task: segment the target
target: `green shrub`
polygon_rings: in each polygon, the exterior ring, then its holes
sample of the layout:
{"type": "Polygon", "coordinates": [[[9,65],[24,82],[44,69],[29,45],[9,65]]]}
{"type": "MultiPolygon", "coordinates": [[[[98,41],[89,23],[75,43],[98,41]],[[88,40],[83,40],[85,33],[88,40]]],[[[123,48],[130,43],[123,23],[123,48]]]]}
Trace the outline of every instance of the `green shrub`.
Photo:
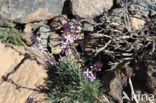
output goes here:
{"type": "Polygon", "coordinates": [[[18,30],[14,28],[0,28],[0,42],[3,43],[8,43],[19,46],[20,45],[22,45],[27,46],[25,44],[20,37],[21,32],[18,30]]]}
{"type": "Polygon", "coordinates": [[[64,59],[63,58],[60,62],[59,66],[55,66],[51,68],[50,68],[52,72],[51,73],[51,78],[49,81],[49,88],[51,88],[50,99],[52,102],[53,103],[89,103],[100,103],[100,101],[96,98],[101,95],[99,88],[100,87],[100,83],[97,79],[92,82],[89,80],[83,77],[82,74],[81,70],[78,66],[77,64],[72,61],[68,61],[64,59]]]}

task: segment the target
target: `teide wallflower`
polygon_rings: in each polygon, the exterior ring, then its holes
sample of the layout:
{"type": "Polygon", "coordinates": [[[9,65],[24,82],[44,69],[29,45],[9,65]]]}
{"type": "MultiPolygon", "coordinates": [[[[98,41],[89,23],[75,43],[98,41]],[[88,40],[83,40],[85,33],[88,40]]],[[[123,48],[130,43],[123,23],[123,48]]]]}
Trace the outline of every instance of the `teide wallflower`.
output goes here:
{"type": "Polygon", "coordinates": [[[37,48],[37,45],[36,44],[32,44],[31,47],[32,49],[37,48]]]}
{"type": "Polygon", "coordinates": [[[45,61],[48,61],[48,58],[46,57],[45,56],[43,60],[45,61]]]}
{"type": "Polygon", "coordinates": [[[83,73],[83,75],[85,78],[89,76],[90,72],[91,73],[93,72],[89,71],[88,67],[86,72],[85,70],[83,73]]]}
{"type": "Polygon", "coordinates": [[[92,83],[95,79],[95,77],[92,71],[89,71],[88,67],[86,72],[85,70],[82,74],[82,76],[91,80],[92,83]]]}
{"type": "Polygon", "coordinates": [[[65,36],[65,37],[67,45],[68,44],[75,42],[74,41],[73,37],[69,35],[65,36]]]}
{"type": "Polygon", "coordinates": [[[76,35],[74,35],[73,38],[75,40],[79,37],[76,35]]]}
{"type": "Polygon", "coordinates": [[[94,63],[94,67],[96,70],[97,71],[101,71],[101,70],[103,66],[102,62],[100,61],[98,61],[94,63]]]}
{"type": "Polygon", "coordinates": [[[38,42],[37,38],[38,37],[34,35],[30,37],[31,41],[35,43],[36,42],[38,42]]]}
{"type": "Polygon", "coordinates": [[[80,32],[82,29],[82,27],[81,26],[77,26],[77,28],[80,32]]]}
{"type": "Polygon", "coordinates": [[[44,50],[43,46],[39,44],[38,46],[38,50],[44,51],[42,50],[44,50]]]}
{"type": "Polygon", "coordinates": [[[65,52],[66,56],[70,55],[71,53],[72,55],[71,49],[67,49],[65,52]]]}
{"type": "Polygon", "coordinates": [[[30,96],[27,100],[27,102],[25,103],[33,103],[35,98],[35,96],[30,96]]]}
{"type": "Polygon", "coordinates": [[[62,48],[66,48],[67,43],[66,42],[65,43],[63,39],[62,42],[62,48]]]}
{"type": "Polygon", "coordinates": [[[54,61],[53,57],[50,61],[50,64],[53,65],[54,65],[54,61]]]}
{"type": "Polygon", "coordinates": [[[76,16],[76,22],[80,23],[79,22],[83,19],[79,16],[76,16]]]}
{"type": "Polygon", "coordinates": [[[95,79],[95,77],[93,73],[91,73],[88,77],[91,81],[92,83],[95,79]]]}
{"type": "Polygon", "coordinates": [[[65,33],[70,31],[70,25],[71,24],[68,23],[64,24],[64,31],[63,32],[65,33]]]}

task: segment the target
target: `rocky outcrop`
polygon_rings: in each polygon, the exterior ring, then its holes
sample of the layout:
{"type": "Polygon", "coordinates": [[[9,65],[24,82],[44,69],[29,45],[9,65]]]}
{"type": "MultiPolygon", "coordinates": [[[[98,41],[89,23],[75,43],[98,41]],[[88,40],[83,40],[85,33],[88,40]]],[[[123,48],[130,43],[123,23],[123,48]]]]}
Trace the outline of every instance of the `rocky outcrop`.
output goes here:
{"type": "Polygon", "coordinates": [[[110,9],[113,5],[113,0],[71,0],[71,10],[74,15],[77,15],[84,18],[92,18],[101,14],[104,10],[106,11],[110,9]]]}
{"type": "Polygon", "coordinates": [[[30,22],[35,21],[45,20],[53,18],[53,17],[61,14],[62,12],[64,0],[33,0],[0,0],[0,19],[3,19],[1,20],[0,21],[0,25],[4,26],[6,24],[10,23],[11,21],[13,22],[22,23],[26,23],[30,22]]]}
{"type": "Polygon", "coordinates": [[[38,100],[46,98],[46,95],[42,93],[39,92],[41,91],[37,88],[44,84],[44,77],[45,79],[47,75],[43,65],[39,65],[37,61],[38,60],[30,59],[28,55],[30,53],[22,47],[12,47],[1,44],[0,45],[0,50],[1,48],[0,55],[1,55],[0,62],[0,68],[1,66],[0,73],[0,103],[26,103],[27,98],[30,96],[35,96],[35,99],[38,100]]]}

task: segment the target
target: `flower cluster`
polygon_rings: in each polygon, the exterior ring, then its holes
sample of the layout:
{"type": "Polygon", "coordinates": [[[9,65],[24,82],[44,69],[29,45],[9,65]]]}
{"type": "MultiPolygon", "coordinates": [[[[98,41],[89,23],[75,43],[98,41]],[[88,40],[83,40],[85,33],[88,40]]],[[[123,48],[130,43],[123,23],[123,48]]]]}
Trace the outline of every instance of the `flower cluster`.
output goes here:
{"type": "Polygon", "coordinates": [[[96,71],[94,72],[100,71],[101,71],[101,70],[103,66],[102,62],[98,61],[94,63],[92,67],[91,65],[89,69],[88,67],[86,71],[83,71],[82,75],[84,75],[82,76],[91,80],[91,82],[95,80],[96,77],[94,76],[93,72],[96,71]]]}
{"type": "Polygon", "coordinates": [[[27,100],[27,102],[25,103],[33,103],[35,98],[35,96],[30,96],[27,100]]]}
{"type": "MultiPolygon", "coordinates": [[[[67,58],[68,61],[69,59],[69,57],[68,57],[71,53],[72,55],[72,52],[70,48],[68,47],[78,38],[78,34],[77,31],[78,31],[80,32],[82,28],[81,29],[80,23],[81,19],[82,18],[78,17],[76,18],[76,22],[74,23],[69,22],[65,24],[64,25],[64,30],[62,31],[63,35],[62,44],[63,51],[62,49],[62,54],[65,54],[67,58]]],[[[36,49],[41,51],[44,52],[45,50],[42,45],[40,45],[41,38],[38,37],[34,35],[32,36],[30,37],[32,38],[30,38],[33,43],[31,47],[32,49],[36,49]]],[[[54,63],[54,58],[48,57],[50,56],[46,56],[42,59],[46,62],[48,62],[53,65],[55,62],[54,63]]]]}
{"type": "Polygon", "coordinates": [[[81,31],[82,30],[80,22],[81,21],[81,17],[77,16],[76,18],[76,22],[69,22],[63,25],[65,26],[63,27],[64,29],[62,32],[66,34],[68,34],[66,33],[74,34],[78,31],[81,31]]]}
{"type": "Polygon", "coordinates": [[[93,71],[97,71],[95,72],[100,71],[101,71],[101,70],[103,66],[102,62],[100,61],[98,61],[94,63],[93,66],[90,66],[92,72],[93,71]]]}
{"type": "Polygon", "coordinates": [[[89,68],[87,68],[87,71],[83,71],[83,74],[82,72],[83,77],[90,79],[92,81],[96,80],[95,79],[95,77],[92,71],[89,71],[89,68]]]}
{"type": "Polygon", "coordinates": [[[48,62],[52,65],[54,65],[54,58],[49,59],[49,58],[45,56],[43,59],[45,62],[48,62]]]}
{"type": "Polygon", "coordinates": [[[64,55],[69,56],[71,54],[72,54],[71,48],[70,50],[68,47],[68,46],[74,42],[78,37],[77,31],[81,31],[82,28],[81,27],[79,23],[80,23],[81,18],[79,17],[76,18],[76,23],[69,23],[69,22],[65,24],[64,25],[64,30],[62,32],[64,35],[64,39],[62,41],[62,45],[63,51],[62,49],[62,54],[66,54],[64,55]]]}
{"type": "Polygon", "coordinates": [[[38,37],[34,35],[30,37],[30,38],[33,43],[31,47],[31,48],[35,49],[33,48],[37,48],[39,50],[43,51],[44,50],[43,46],[38,43],[41,41],[41,38],[38,37]]]}
{"type": "MultiPolygon", "coordinates": [[[[44,51],[44,47],[43,49],[42,45],[39,44],[39,43],[41,39],[38,37],[34,35],[32,36],[30,37],[32,38],[30,38],[33,43],[31,47],[32,49],[36,49],[35,48],[43,52],[44,51]]],[[[42,59],[46,62],[48,62],[52,65],[54,65],[54,58],[50,58],[48,55],[48,57],[46,56],[42,59]]]]}

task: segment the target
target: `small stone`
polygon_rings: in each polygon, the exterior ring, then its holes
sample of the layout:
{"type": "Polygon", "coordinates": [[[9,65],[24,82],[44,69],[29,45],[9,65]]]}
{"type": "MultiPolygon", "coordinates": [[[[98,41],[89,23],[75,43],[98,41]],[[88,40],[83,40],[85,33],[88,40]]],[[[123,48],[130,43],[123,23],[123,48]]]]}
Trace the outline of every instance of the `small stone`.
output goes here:
{"type": "Polygon", "coordinates": [[[144,26],[145,22],[144,20],[132,17],[131,20],[132,18],[132,27],[135,29],[133,30],[138,30],[140,27],[144,26]]]}

